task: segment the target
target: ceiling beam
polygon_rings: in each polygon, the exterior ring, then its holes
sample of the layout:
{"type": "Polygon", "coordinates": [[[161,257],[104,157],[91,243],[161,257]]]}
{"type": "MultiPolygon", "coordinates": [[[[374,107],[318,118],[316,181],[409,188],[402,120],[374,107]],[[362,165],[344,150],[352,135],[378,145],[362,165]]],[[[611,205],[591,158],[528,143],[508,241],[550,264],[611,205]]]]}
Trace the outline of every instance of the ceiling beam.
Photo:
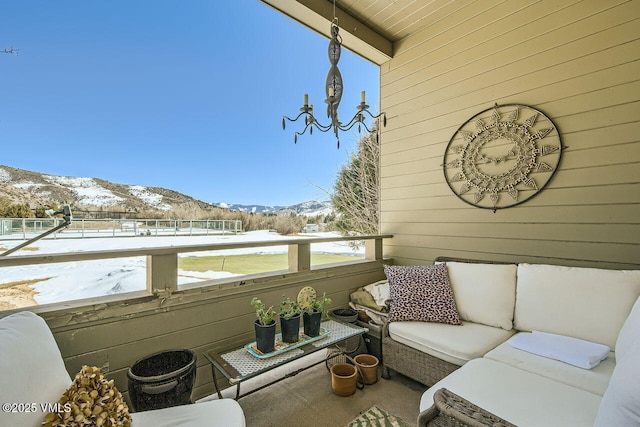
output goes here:
{"type": "MultiPolygon", "coordinates": [[[[392,42],[346,12],[336,6],[336,14],[343,42],[343,46],[378,65],[385,63],[392,57],[393,49],[392,42]]],[[[322,0],[259,0],[283,14],[330,39],[330,26],[333,19],[333,5],[330,1],[322,0]]]]}

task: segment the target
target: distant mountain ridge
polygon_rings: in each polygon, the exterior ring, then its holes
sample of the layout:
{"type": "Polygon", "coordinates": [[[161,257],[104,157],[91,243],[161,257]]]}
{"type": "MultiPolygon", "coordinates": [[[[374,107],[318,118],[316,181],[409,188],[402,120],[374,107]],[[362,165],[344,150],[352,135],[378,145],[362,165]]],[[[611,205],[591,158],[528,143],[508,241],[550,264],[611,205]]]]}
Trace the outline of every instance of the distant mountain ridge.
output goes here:
{"type": "Polygon", "coordinates": [[[277,214],[294,213],[299,215],[312,216],[327,215],[333,212],[333,208],[331,202],[327,201],[308,201],[297,204],[288,206],[245,205],[237,204],[217,203],[218,206],[232,210],[251,213],[272,214],[277,214]]]}
{"type": "Polygon", "coordinates": [[[220,204],[209,203],[166,188],[124,184],[119,184],[97,178],[91,178],[51,175],[0,165],[0,196],[8,198],[12,204],[27,204],[32,208],[38,208],[52,203],[69,204],[85,209],[95,209],[117,207],[142,211],[150,209],[167,213],[186,204],[190,204],[206,210],[217,207],[240,211],[269,214],[273,213],[292,212],[302,215],[314,216],[332,212],[330,202],[305,202],[290,206],[243,205],[219,203],[220,204]]]}

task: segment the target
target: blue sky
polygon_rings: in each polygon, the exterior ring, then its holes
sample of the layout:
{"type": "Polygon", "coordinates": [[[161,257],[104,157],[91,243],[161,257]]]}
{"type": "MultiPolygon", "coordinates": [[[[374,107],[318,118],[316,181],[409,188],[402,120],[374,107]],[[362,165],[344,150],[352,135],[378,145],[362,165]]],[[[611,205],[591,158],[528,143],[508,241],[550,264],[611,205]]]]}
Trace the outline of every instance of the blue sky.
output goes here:
{"type": "MultiPolygon", "coordinates": [[[[331,132],[306,135],[293,144],[293,131],[302,129],[301,123],[287,124],[287,131],[281,130],[281,115],[296,116],[306,92],[320,122],[328,123],[323,114],[324,84],[330,64],[327,55],[328,40],[256,0],[215,1],[211,0],[103,0],[3,0],[0,4],[0,50],[12,47],[19,50],[19,55],[0,54],[0,164],[56,175],[102,178],[113,182],[170,188],[209,202],[286,205],[314,199],[329,199],[322,189],[331,190],[337,173],[355,147],[358,137],[357,131],[342,134],[340,151],[331,132]]],[[[376,114],[379,109],[379,67],[344,49],[339,64],[345,86],[339,112],[343,120],[353,117],[362,90],[367,90],[367,102],[376,114]]]]}

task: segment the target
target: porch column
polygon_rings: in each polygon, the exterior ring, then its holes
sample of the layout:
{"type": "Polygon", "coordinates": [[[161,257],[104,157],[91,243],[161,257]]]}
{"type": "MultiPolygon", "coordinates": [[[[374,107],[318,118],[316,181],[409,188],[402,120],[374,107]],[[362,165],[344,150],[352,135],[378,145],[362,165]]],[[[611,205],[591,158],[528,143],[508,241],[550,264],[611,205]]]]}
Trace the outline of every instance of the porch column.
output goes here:
{"type": "Polygon", "coordinates": [[[289,271],[297,272],[306,271],[310,271],[310,256],[311,256],[309,243],[305,243],[303,244],[294,244],[288,245],[288,267],[289,271]]]}
{"type": "Polygon", "coordinates": [[[365,241],[365,260],[381,260],[383,257],[383,238],[376,238],[374,239],[370,239],[365,241]]]}
{"type": "Polygon", "coordinates": [[[153,294],[158,292],[167,291],[171,292],[178,290],[178,261],[177,253],[164,255],[148,255],[146,263],[146,288],[148,293],[153,294]]]}

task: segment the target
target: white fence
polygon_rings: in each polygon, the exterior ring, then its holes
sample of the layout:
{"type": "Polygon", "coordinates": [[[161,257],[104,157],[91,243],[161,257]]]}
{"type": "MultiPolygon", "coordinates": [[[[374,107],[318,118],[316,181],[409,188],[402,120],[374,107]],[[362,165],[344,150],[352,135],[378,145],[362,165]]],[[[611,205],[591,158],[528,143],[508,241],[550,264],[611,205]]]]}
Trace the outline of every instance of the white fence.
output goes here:
{"type": "MultiPolygon", "coordinates": [[[[71,238],[117,237],[150,236],[191,236],[216,235],[242,232],[242,221],[238,220],[175,220],[153,219],[79,219],[73,221],[70,226],[60,232],[54,234],[48,239],[71,238]]],[[[32,238],[62,223],[62,218],[0,218],[0,239],[6,240],[13,239],[19,240],[32,238]]]]}

